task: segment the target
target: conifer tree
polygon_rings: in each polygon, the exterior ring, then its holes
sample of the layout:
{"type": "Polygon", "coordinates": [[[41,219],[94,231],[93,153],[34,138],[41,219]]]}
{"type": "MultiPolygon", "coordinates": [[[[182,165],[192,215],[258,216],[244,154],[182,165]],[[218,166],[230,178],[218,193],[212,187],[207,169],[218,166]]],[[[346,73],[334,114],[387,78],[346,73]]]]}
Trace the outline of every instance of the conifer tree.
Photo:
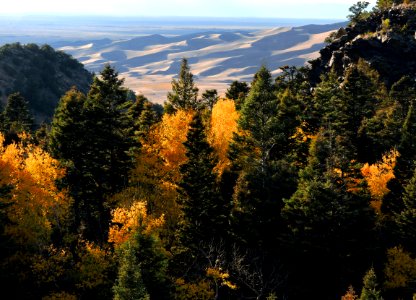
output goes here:
{"type": "Polygon", "coordinates": [[[4,124],[4,131],[19,133],[24,131],[28,131],[32,128],[33,124],[33,118],[30,112],[28,107],[28,103],[23,97],[20,93],[12,93],[8,98],[7,104],[3,112],[4,124]]]}
{"type": "Polygon", "coordinates": [[[167,97],[168,101],[165,105],[165,111],[168,113],[174,113],[176,110],[181,109],[187,110],[192,109],[196,110],[198,107],[198,103],[197,99],[198,95],[198,89],[194,83],[193,75],[190,70],[187,58],[182,59],[178,80],[174,79],[172,81],[172,92],[169,92],[167,97]]]}
{"type": "Polygon", "coordinates": [[[359,299],[362,300],[381,300],[383,299],[380,294],[381,294],[377,287],[378,286],[377,279],[375,272],[373,268],[369,269],[371,270],[368,270],[363,279],[363,281],[364,285],[359,299]]]}
{"type": "Polygon", "coordinates": [[[226,230],[227,219],[230,207],[227,203],[223,201],[218,192],[216,181],[216,175],[213,170],[217,163],[217,159],[214,155],[213,148],[208,144],[200,113],[195,113],[188,132],[187,139],[185,143],[187,162],[180,167],[180,171],[182,175],[182,179],[179,184],[180,200],[184,215],[183,237],[185,238],[185,244],[192,247],[196,247],[201,242],[206,241],[223,236],[226,230]]]}
{"type": "Polygon", "coordinates": [[[399,153],[399,157],[397,158],[397,162],[394,169],[394,173],[395,177],[389,182],[387,187],[390,191],[383,199],[382,211],[389,215],[393,215],[402,211],[404,203],[401,201],[404,190],[404,188],[412,177],[415,168],[416,154],[416,142],[414,138],[414,133],[416,129],[416,105],[411,101],[408,112],[401,131],[400,143],[397,149],[399,153]]]}
{"type": "Polygon", "coordinates": [[[211,90],[206,90],[202,95],[202,101],[201,106],[204,106],[210,110],[208,111],[212,111],[213,106],[215,105],[218,100],[219,99],[217,90],[213,89],[209,89],[211,90]]]}
{"type": "Polygon", "coordinates": [[[400,237],[400,243],[408,249],[412,251],[416,251],[416,168],[414,174],[408,184],[404,186],[404,191],[402,200],[403,202],[403,209],[395,216],[395,220],[397,225],[400,237]]]}
{"type": "Polygon", "coordinates": [[[120,263],[118,271],[118,274],[115,286],[113,287],[114,295],[114,300],[129,300],[133,299],[142,300],[150,299],[149,295],[146,290],[143,280],[140,266],[137,262],[137,258],[136,254],[135,249],[132,244],[133,242],[127,241],[119,251],[121,252],[120,256],[120,263]]]}
{"type": "Polygon", "coordinates": [[[147,98],[142,95],[137,95],[135,101],[129,108],[127,114],[129,119],[132,123],[130,135],[134,137],[136,144],[139,145],[141,139],[149,130],[151,126],[157,122],[160,118],[156,111],[154,110],[153,105],[147,98]]]}
{"type": "Polygon", "coordinates": [[[237,110],[240,110],[248,93],[250,89],[247,83],[245,82],[233,81],[229,87],[226,92],[226,98],[229,99],[234,100],[236,107],[237,110]]]}
{"type": "MultiPolygon", "coordinates": [[[[323,286],[319,287],[319,282],[312,277],[323,279],[327,288],[339,286],[343,279],[354,276],[354,270],[368,259],[372,252],[368,252],[371,248],[371,232],[374,215],[369,206],[369,197],[363,191],[350,189],[347,179],[342,177],[337,171],[337,165],[327,163],[330,153],[330,142],[325,134],[320,133],[311,145],[310,154],[307,167],[301,171],[297,190],[290,198],[285,200],[285,205],[282,211],[282,215],[290,231],[286,242],[291,245],[291,251],[288,255],[304,266],[299,270],[295,270],[293,276],[298,280],[305,283],[302,288],[310,292],[314,290],[318,292],[323,286]],[[308,270],[313,270],[314,276],[308,270]]],[[[336,294],[335,289],[328,293],[336,294]]],[[[298,299],[306,296],[298,295],[298,299]]]]}
{"type": "Polygon", "coordinates": [[[132,159],[129,155],[129,151],[133,145],[133,140],[131,134],[132,121],[127,114],[131,102],[127,100],[127,90],[122,87],[123,80],[118,79],[118,74],[108,64],[101,73],[100,78],[96,77],[86,98],[78,92],[72,91],[62,98],[52,124],[51,137],[51,149],[55,156],[65,162],[69,167],[66,179],[70,192],[74,199],[75,215],[79,218],[78,225],[83,230],[87,237],[97,240],[106,240],[105,234],[108,228],[109,218],[109,208],[103,205],[107,197],[117,192],[126,185],[129,170],[132,166],[132,159]]]}
{"type": "Polygon", "coordinates": [[[272,231],[276,233],[276,228],[279,222],[279,213],[282,206],[282,198],[290,196],[295,186],[296,176],[292,166],[284,159],[283,152],[285,137],[284,130],[285,116],[283,109],[279,120],[279,102],[276,96],[270,72],[263,66],[256,74],[252,83],[250,91],[241,110],[241,114],[238,124],[238,133],[234,135],[233,140],[230,145],[230,157],[232,164],[232,171],[235,175],[235,182],[233,199],[236,204],[233,213],[233,221],[235,234],[247,242],[252,239],[258,243],[271,241],[270,236],[272,231]]]}

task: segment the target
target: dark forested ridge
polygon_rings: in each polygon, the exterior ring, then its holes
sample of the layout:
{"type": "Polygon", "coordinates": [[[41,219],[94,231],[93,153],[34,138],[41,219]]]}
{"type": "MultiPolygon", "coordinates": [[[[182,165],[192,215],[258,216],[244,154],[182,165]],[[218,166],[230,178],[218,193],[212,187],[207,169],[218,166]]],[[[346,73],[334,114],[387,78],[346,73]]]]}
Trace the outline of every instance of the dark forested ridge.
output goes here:
{"type": "Polygon", "coordinates": [[[17,43],[15,44],[10,44],[0,47],[0,102],[6,105],[7,96],[16,92],[20,92],[29,103],[29,107],[36,119],[36,124],[46,119],[51,120],[54,110],[61,96],[69,89],[73,86],[75,86],[82,91],[86,92],[92,80],[92,74],[85,70],[82,64],[63,52],[58,52],[46,45],[42,46],[38,46],[34,44],[21,45],[17,43]]]}
{"type": "Polygon", "coordinates": [[[0,179],[0,286],[8,299],[346,299],[414,299],[416,292],[416,77],[412,53],[416,23],[416,3],[382,0],[371,12],[366,10],[368,3],[360,2],[351,7],[350,24],[329,37],[320,57],[307,67],[282,66],[278,77],[273,77],[267,67],[261,65],[250,84],[235,81],[229,86],[226,99],[220,99],[215,90],[205,91],[200,99],[187,59],[183,59],[178,79],[174,79],[163,111],[140,94],[133,97],[111,66],[107,66],[93,81],[87,94],[73,87],[61,99],[50,125],[31,133],[31,120],[24,97],[17,93],[11,94],[1,116],[0,179]]]}

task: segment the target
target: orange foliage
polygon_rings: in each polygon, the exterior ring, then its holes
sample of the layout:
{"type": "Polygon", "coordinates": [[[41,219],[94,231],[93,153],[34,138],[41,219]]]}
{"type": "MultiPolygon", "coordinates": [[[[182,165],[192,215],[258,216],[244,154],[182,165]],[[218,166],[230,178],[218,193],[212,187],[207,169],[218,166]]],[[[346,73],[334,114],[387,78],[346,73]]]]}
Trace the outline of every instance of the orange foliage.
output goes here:
{"type": "Polygon", "coordinates": [[[341,299],[344,300],[354,300],[358,298],[358,294],[357,296],[352,286],[349,286],[349,287],[346,293],[341,299]]]}
{"type": "MultiPolygon", "coordinates": [[[[3,203],[11,203],[10,209],[8,209],[7,214],[12,224],[6,226],[5,232],[12,236],[16,242],[27,245],[44,246],[49,243],[49,238],[53,226],[60,226],[67,214],[70,202],[65,192],[58,189],[55,184],[56,180],[62,178],[65,174],[64,169],[60,167],[58,161],[54,159],[47,153],[38,147],[30,144],[18,143],[20,144],[11,144],[6,147],[0,146],[0,180],[0,185],[8,185],[12,187],[11,198],[0,199],[3,203]]],[[[0,145],[4,142],[4,138],[0,133],[0,145]]]]}
{"type": "Polygon", "coordinates": [[[226,99],[223,100],[219,100],[214,106],[212,110],[211,120],[210,125],[210,130],[208,134],[208,140],[211,145],[215,150],[218,156],[219,160],[216,168],[220,175],[229,164],[229,160],[227,156],[228,148],[234,132],[237,132],[237,122],[240,114],[236,110],[234,101],[226,99]]]}
{"type": "Polygon", "coordinates": [[[230,281],[229,282],[229,277],[230,277],[229,273],[225,272],[220,268],[216,267],[212,267],[214,268],[207,268],[206,273],[207,277],[210,278],[211,278],[216,282],[223,286],[226,286],[231,289],[237,289],[237,286],[230,281]]]}
{"type": "Polygon", "coordinates": [[[143,229],[144,234],[149,234],[153,232],[158,228],[162,226],[164,222],[164,218],[163,214],[160,218],[153,218],[148,215],[146,209],[146,202],[137,201],[128,209],[122,208],[118,208],[112,211],[112,223],[115,224],[111,226],[109,232],[109,241],[115,244],[116,247],[127,241],[139,228],[143,229]]]}
{"type": "Polygon", "coordinates": [[[399,155],[398,150],[391,150],[390,152],[382,156],[382,161],[371,165],[367,163],[362,167],[361,172],[367,182],[370,192],[372,196],[372,200],[371,204],[374,209],[379,213],[383,196],[389,192],[387,185],[388,182],[395,177],[393,172],[396,162],[396,160],[399,155]]]}
{"type": "Polygon", "coordinates": [[[143,150],[155,154],[163,160],[166,172],[171,177],[173,182],[179,181],[179,166],[186,161],[186,150],[183,144],[186,141],[188,129],[193,116],[193,111],[188,111],[178,110],[174,115],[166,114],[164,115],[161,122],[156,125],[149,133],[147,140],[143,146],[143,150]]]}

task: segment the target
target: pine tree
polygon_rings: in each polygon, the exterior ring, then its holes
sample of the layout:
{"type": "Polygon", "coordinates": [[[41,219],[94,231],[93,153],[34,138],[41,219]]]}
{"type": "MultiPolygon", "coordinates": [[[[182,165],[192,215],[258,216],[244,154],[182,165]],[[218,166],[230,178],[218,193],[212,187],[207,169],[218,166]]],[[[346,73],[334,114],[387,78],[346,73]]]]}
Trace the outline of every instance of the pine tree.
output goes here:
{"type": "Polygon", "coordinates": [[[13,94],[9,95],[8,99],[7,104],[3,112],[4,124],[4,131],[11,132],[20,133],[24,131],[29,131],[33,126],[33,118],[29,110],[28,106],[28,102],[18,92],[13,94]]]}
{"type": "Polygon", "coordinates": [[[229,204],[223,201],[218,192],[216,181],[216,175],[213,170],[217,163],[217,159],[214,156],[213,148],[208,144],[200,113],[195,113],[188,132],[187,139],[185,143],[187,162],[180,167],[180,171],[182,175],[182,179],[179,184],[180,200],[184,215],[184,224],[182,236],[185,238],[185,244],[191,247],[197,247],[200,242],[206,241],[223,236],[226,231],[227,217],[230,209],[229,204]]]}
{"type": "MultiPolygon", "coordinates": [[[[350,189],[347,178],[343,178],[337,171],[336,165],[326,163],[330,155],[330,142],[322,132],[311,145],[310,154],[307,167],[301,171],[297,190],[290,198],[284,200],[285,205],[282,211],[282,215],[290,231],[285,239],[285,244],[291,245],[288,255],[290,260],[294,259],[301,268],[294,270],[293,279],[303,283],[296,298],[304,298],[307,296],[301,291],[318,292],[324,288],[319,282],[325,282],[325,288],[340,286],[343,279],[352,277],[359,266],[365,262],[371,255],[371,232],[374,215],[369,206],[369,197],[363,191],[350,189]]],[[[338,291],[333,289],[328,294],[334,294],[338,291]]]]}
{"type": "Polygon", "coordinates": [[[147,98],[142,95],[137,95],[135,101],[129,108],[127,113],[128,117],[132,122],[131,132],[129,134],[134,137],[136,144],[139,145],[143,137],[150,129],[150,127],[158,121],[159,121],[160,117],[154,109],[153,105],[147,98]]]}
{"type": "Polygon", "coordinates": [[[134,144],[131,134],[132,121],[127,114],[131,102],[127,100],[127,90],[122,87],[123,80],[118,79],[118,74],[110,66],[106,66],[102,72],[100,78],[96,77],[86,98],[78,92],[70,91],[61,101],[52,124],[51,137],[51,149],[55,156],[65,162],[69,167],[66,179],[70,192],[74,199],[75,214],[79,219],[78,226],[83,229],[86,236],[95,240],[106,240],[105,235],[108,229],[109,217],[109,208],[104,205],[105,198],[112,195],[126,185],[129,171],[132,166],[133,161],[128,152],[134,144]]]}
{"type": "Polygon", "coordinates": [[[149,295],[144,284],[140,266],[137,262],[136,249],[132,244],[135,242],[127,242],[120,250],[120,265],[118,270],[118,274],[115,286],[113,287],[114,295],[114,300],[130,300],[134,299],[141,300],[146,300],[150,299],[149,295]]]}
{"type": "Polygon", "coordinates": [[[369,269],[371,270],[368,270],[363,279],[363,281],[364,285],[359,299],[362,300],[381,300],[383,299],[380,294],[381,294],[379,290],[377,290],[377,286],[378,286],[377,282],[377,278],[375,272],[373,268],[369,269]]]}
{"type": "Polygon", "coordinates": [[[248,93],[250,89],[247,83],[245,82],[233,81],[228,89],[227,88],[226,95],[226,99],[230,99],[235,101],[236,109],[240,110],[248,93]]]}
{"type": "Polygon", "coordinates": [[[209,89],[211,90],[206,90],[202,95],[202,101],[201,106],[205,107],[209,109],[209,111],[212,111],[213,106],[215,105],[218,100],[219,99],[217,90],[215,89],[209,89]]]}
{"type": "Polygon", "coordinates": [[[401,131],[400,143],[397,149],[399,153],[399,157],[397,158],[397,162],[394,169],[395,178],[390,181],[387,187],[390,191],[383,199],[382,211],[388,215],[392,215],[396,213],[400,213],[404,207],[403,206],[403,202],[399,200],[402,199],[404,188],[412,177],[415,168],[416,154],[416,142],[414,138],[414,133],[416,129],[416,105],[412,102],[409,107],[408,112],[401,131]]]}
{"type": "Polygon", "coordinates": [[[183,57],[182,61],[178,80],[172,79],[172,92],[169,92],[167,97],[168,101],[165,105],[165,112],[170,113],[174,113],[176,110],[181,109],[187,110],[190,109],[198,110],[198,103],[197,99],[198,95],[198,88],[194,85],[193,75],[190,71],[190,68],[188,64],[188,60],[183,57]]]}
{"type": "Polygon", "coordinates": [[[401,244],[411,251],[416,251],[416,168],[414,174],[408,184],[404,186],[404,191],[402,199],[403,203],[403,208],[400,212],[395,215],[395,221],[397,225],[399,235],[401,244]]]}
{"type": "MultiPolygon", "coordinates": [[[[241,114],[238,124],[238,133],[234,135],[233,140],[230,145],[231,172],[234,173],[235,182],[233,198],[235,204],[233,212],[233,221],[235,233],[242,240],[260,243],[271,242],[270,238],[271,232],[276,232],[279,221],[279,213],[282,206],[282,198],[290,196],[295,187],[296,171],[285,158],[280,150],[284,148],[285,135],[281,121],[286,122],[283,110],[279,121],[279,102],[276,96],[270,72],[263,66],[256,74],[252,83],[250,91],[241,110],[241,114]]],[[[225,173],[223,179],[230,175],[225,173]]]]}

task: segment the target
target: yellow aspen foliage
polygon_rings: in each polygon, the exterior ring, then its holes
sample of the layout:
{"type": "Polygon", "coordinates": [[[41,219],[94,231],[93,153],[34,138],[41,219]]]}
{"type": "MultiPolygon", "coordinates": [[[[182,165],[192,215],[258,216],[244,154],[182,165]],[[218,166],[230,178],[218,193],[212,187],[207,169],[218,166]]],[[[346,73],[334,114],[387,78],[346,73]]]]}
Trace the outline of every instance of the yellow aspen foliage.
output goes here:
{"type": "Polygon", "coordinates": [[[394,149],[384,155],[383,156],[381,161],[371,165],[367,163],[362,167],[361,172],[363,176],[367,182],[372,198],[371,205],[377,213],[380,213],[381,203],[383,196],[389,192],[387,185],[388,182],[395,177],[394,172],[393,172],[396,162],[396,160],[399,155],[397,150],[394,149]]]}
{"type": "Polygon", "coordinates": [[[147,139],[143,146],[144,151],[154,153],[163,160],[166,173],[170,176],[173,182],[177,182],[179,179],[179,166],[186,161],[186,150],[183,144],[186,141],[188,129],[194,113],[191,111],[178,110],[175,114],[165,114],[160,122],[150,131],[147,139]]]}
{"type": "Polygon", "coordinates": [[[195,283],[187,283],[183,278],[178,278],[175,283],[176,290],[175,295],[175,299],[180,300],[192,300],[196,299],[203,300],[209,300],[214,299],[215,293],[208,281],[204,280],[199,281],[195,283]]]}
{"type": "Polygon", "coordinates": [[[233,133],[237,132],[237,122],[239,118],[239,114],[235,107],[234,101],[226,99],[220,99],[214,106],[212,110],[210,125],[210,129],[208,135],[208,141],[215,150],[218,156],[219,161],[216,167],[218,174],[221,174],[224,170],[230,163],[227,155],[229,144],[233,136],[233,133]]]}
{"type": "Polygon", "coordinates": [[[206,273],[207,277],[210,278],[211,278],[216,282],[223,286],[226,286],[231,289],[237,289],[237,286],[230,281],[228,280],[230,276],[227,272],[225,272],[220,268],[215,268],[209,267],[211,268],[207,268],[206,273]]]}
{"type": "MultiPolygon", "coordinates": [[[[66,218],[70,203],[70,200],[65,191],[59,190],[55,184],[56,180],[61,179],[65,174],[65,170],[59,166],[58,161],[54,159],[47,153],[38,147],[33,145],[22,142],[18,144],[11,144],[5,147],[0,147],[0,185],[8,185],[12,187],[10,199],[0,199],[0,201],[12,204],[7,211],[7,215],[11,222],[5,229],[6,234],[10,235],[16,242],[23,245],[41,247],[49,245],[49,237],[53,227],[59,227],[66,218]]],[[[0,145],[5,138],[0,134],[0,145]]]]}
{"type": "Polygon", "coordinates": [[[349,287],[345,295],[341,297],[341,300],[354,300],[358,299],[358,294],[357,296],[352,286],[349,286],[349,287]]]}
{"type": "Polygon", "coordinates": [[[159,218],[153,218],[147,214],[146,207],[146,203],[141,201],[136,201],[129,209],[123,208],[118,208],[112,211],[112,223],[115,224],[111,226],[109,232],[109,242],[114,243],[116,247],[127,241],[138,229],[142,229],[144,234],[150,234],[163,225],[164,221],[164,217],[163,215],[159,218]]]}
{"type": "Polygon", "coordinates": [[[403,288],[407,287],[409,283],[416,281],[416,260],[411,257],[410,254],[405,251],[400,247],[395,247],[387,250],[387,261],[384,272],[386,280],[385,283],[385,287],[390,289],[399,288],[403,288]]]}

